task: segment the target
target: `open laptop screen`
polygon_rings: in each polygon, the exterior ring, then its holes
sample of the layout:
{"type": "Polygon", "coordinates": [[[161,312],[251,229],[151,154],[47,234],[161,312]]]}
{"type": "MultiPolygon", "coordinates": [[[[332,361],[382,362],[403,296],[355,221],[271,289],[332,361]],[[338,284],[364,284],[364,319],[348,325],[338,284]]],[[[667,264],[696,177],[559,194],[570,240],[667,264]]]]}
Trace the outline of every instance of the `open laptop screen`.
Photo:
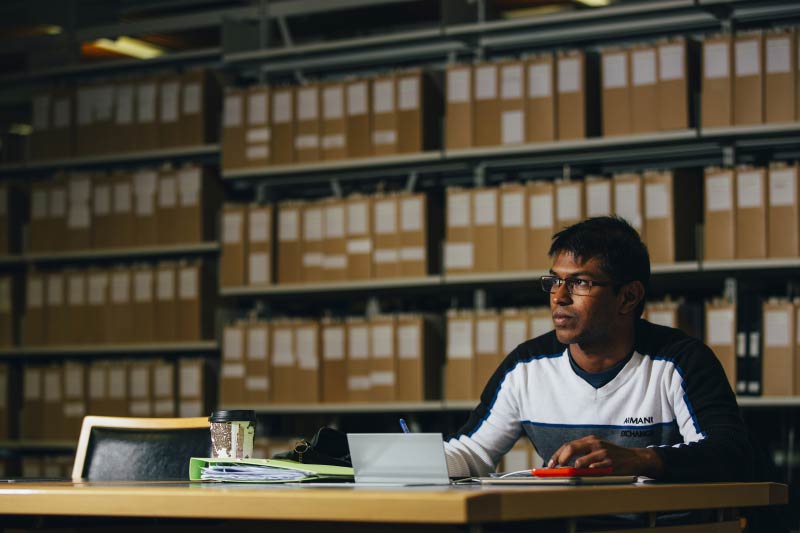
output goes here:
{"type": "Polygon", "coordinates": [[[407,484],[448,485],[449,480],[442,435],[437,433],[408,433],[357,434],[352,433],[347,435],[356,483],[407,484]]]}

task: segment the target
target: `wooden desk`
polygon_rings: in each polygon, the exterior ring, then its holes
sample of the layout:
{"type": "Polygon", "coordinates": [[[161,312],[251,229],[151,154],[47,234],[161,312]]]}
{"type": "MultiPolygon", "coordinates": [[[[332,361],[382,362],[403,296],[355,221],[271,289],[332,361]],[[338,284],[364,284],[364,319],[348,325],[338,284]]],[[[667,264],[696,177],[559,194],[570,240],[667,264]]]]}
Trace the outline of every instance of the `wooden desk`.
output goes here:
{"type": "Polygon", "coordinates": [[[662,484],[572,487],[547,486],[531,487],[489,487],[473,486],[397,488],[327,487],[192,483],[125,483],[19,482],[0,485],[0,515],[88,517],[152,517],[190,519],[365,523],[380,524],[445,524],[466,526],[483,524],[554,519],[568,519],[596,515],[703,509],[734,509],[743,507],[785,504],[788,499],[788,488],[784,485],[768,483],[662,484]]]}

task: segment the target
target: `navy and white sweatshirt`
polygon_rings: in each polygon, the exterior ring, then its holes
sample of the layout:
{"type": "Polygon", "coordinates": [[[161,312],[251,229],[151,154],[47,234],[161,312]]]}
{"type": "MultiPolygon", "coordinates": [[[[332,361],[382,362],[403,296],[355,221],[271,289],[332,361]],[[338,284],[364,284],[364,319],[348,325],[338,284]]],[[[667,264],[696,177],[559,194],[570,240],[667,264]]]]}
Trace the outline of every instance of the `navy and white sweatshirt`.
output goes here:
{"type": "Polygon", "coordinates": [[[747,480],[753,476],[753,454],[735,398],[719,361],[706,345],[678,330],[638,320],[632,358],[610,382],[596,389],[576,374],[570,364],[567,346],[559,343],[553,331],[521,344],[507,356],[486,385],[478,405],[460,431],[444,443],[450,476],[484,476],[493,471],[501,458],[522,435],[530,439],[541,457],[547,460],[562,444],[591,434],[621,446],[635,448],[654,447],[664,463],[664,480],[680,481],[747,480]]]}

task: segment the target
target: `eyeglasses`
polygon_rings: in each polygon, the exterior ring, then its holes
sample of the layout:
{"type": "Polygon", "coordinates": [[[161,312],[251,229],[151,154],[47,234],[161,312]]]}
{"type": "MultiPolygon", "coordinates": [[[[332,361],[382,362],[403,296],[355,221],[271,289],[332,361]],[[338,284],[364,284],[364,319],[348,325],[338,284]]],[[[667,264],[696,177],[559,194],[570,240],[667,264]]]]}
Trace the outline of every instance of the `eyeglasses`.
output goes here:
{"type": "Polygon", "coordinates": [[[548,293],[555,293],[565,284],[570,295],[584,296],[590,294],[591,290],[593,286],[612,286],[616,284],[609,282],[600,282],[596,281],[570,277],[566,278],[562,278],[555,276],[542,276],[540,279],[542,290],[548,293]]]}

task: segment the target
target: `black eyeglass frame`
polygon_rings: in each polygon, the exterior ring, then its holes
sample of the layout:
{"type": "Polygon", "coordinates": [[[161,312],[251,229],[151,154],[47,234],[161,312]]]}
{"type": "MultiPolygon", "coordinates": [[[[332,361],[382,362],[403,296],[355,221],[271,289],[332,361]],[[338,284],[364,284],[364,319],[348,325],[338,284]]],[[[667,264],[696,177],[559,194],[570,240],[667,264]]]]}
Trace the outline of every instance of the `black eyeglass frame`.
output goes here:
{"type": "Polygon", "coordinates": [[[575,283],[579,281],[581,282],[588,283],[588,290],[586,294],[587,295],[591,293],[591,289],[595,286],[601,287],[606,286],[621,286],[625,283],[607,282],[603,282],[572,277],[562,278],[552,275],[540,276],[540,282],[543,292],[550,294],[554,294],[560,288],[560,284],[566,284],[567,290],[570,295],[574,294],[575,283]],[[545,283],[549,282],[547,280],[553,280],[550,290],[545,289],[545,283]]]}

